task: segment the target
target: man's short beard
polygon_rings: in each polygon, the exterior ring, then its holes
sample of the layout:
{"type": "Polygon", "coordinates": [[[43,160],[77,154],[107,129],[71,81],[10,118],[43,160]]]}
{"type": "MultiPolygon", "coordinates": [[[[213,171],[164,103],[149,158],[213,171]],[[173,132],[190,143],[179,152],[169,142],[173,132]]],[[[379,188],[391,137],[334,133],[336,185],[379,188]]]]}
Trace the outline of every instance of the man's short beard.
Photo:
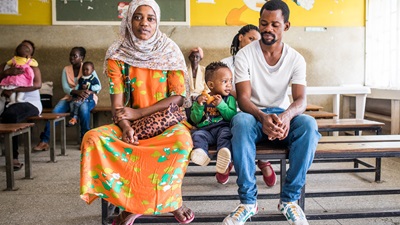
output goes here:
{"type": "Polygon", "coordinates": [[[277,42],[277,39],[273,39],[272,41],[267,41],[263,38],[261,38],[262,43],[269,46],[272,45],[277,42]]]}

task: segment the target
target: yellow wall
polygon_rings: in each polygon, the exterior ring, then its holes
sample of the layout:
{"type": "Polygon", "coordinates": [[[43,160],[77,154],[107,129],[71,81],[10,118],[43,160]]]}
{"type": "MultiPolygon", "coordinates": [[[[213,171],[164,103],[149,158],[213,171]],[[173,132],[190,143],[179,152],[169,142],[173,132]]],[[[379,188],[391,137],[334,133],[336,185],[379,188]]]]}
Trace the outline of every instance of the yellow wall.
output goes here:
{"type": "Polygon", "coordinates": [[[18,15],[12,15],[0,14],[0,24],[7,25],[52,25],[51,14],[51,0],[18,0],[18,15]]]}
{"type": "MultiPolygon", "coordinates": [[[[316,0],[312,8],[307,10],[297,5],[291,0],[284,0],[288,4],[291,11],[290,19],[292,26],[365,26],[365,0],[316,0]]],[[[241,25],[251,23],[258,25],[259,12],[259,8],[256,7],[256,3],[261,3],[265,0],[190,0],[190,8],[191,26],[210,26],[241,25]],[[201,3],[201,1],[206,2],[214,2],[212,3],[201,3]]],[[[0,15],[0,24],[7,25],[52,25],[51,14],[51,0],[19,0],[19,15],[0,15]]]]}
{"type": "MultiPolygon", "coordinates": [[[[365,22],[365,0],[316,0],[313,6],[309,11],[295,4],[292,0],[284,0],[288,5],[291,11],[290,20],[292,26],[364,26],[365,22]]],[[[191,0],[191,26],[213,26],[236,25],[243,25],[249,23],[258,25],[259,11],[265,0],[191,0]],[[257,3],[260,3],[259,8],[257,3]]]]}

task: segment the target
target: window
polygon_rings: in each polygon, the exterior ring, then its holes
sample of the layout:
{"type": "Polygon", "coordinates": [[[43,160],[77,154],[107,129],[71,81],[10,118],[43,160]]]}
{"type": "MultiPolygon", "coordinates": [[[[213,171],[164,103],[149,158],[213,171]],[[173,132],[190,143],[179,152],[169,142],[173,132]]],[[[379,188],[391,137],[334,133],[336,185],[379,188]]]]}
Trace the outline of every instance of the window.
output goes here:
{"type": "Polygon", "coordinates": [[[367,0],[367,4],[366,37],[366,85],[374,88],[395,89],[400,89],[400,1],[396,0],[367,0]]]}

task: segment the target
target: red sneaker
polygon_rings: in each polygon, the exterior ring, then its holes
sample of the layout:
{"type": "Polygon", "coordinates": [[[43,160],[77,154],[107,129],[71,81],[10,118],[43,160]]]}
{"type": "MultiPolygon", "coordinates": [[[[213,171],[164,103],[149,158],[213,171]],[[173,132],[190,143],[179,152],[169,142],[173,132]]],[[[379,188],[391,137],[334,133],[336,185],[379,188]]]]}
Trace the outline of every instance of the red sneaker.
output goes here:
{"type": "Polygon", "coordinates": [[[263,175],[263,179],[265,183],[268,187],[271,187],[275,185],[277,181],[277,179],[276,174],[269,161],[264,161],[258,160],[258,162],[257,164],[263,175]],[[269,176],[268,174],[268,169],[272,172],[269,176]]]}
{"type": "Polygon", "coordinates": [[[224,172],[226,173],[219,173],[217,172],[215,176],[217,180],[218,183],[222,184],[226,184],[229,180],[229,176],[231,169],[232,171],[233,165],[234,164],[230,163],[226,171],[224,172]]]}

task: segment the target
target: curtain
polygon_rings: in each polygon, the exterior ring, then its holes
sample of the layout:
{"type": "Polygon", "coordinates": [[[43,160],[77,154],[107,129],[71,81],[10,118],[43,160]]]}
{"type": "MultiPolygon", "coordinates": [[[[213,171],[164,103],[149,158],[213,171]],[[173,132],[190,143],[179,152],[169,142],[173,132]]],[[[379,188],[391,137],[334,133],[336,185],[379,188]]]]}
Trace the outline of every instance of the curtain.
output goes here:
{"type": "Polygon", "coordinates": [[[395,89],[400,89],[400,0],[367,0],[366,15],[366,77],[365,81],[366,85],[374,88],[395,89]]]}

